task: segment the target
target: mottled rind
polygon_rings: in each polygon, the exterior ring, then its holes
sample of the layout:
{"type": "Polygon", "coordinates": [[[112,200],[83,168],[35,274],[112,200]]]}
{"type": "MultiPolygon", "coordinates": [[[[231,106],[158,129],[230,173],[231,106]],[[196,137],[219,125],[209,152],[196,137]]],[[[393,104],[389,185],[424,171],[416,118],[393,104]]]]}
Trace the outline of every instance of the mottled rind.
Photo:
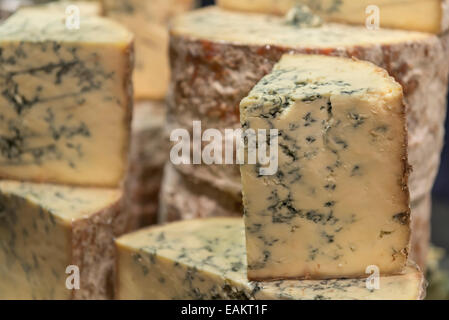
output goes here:
{"type": "Polygon", "coordinates": [[[160,203],[158,217],[159,223],[166,223],[180,220],[201,218],[204,217],[227,216],[241,216],[243,211],[242,205],[241,201],[229,196],[221,191],[212,186],[196,180],[189,177],[178,171],[170,162],[165,165],[160,197],[160,203]]]}
{"type": "Polygon", "coordinates": [[[165,131],[165,105],[164,101],[138,101],[134,107],[134,111],[131,135],[131,146],[128,171],[125,183],[123,210],[127,212],[129,218],[128,223],[127,230],[131,231],[157,222],[157,215],[160,185],[161,186],[164,165],[168,158],[168,138],[165,131]]]}

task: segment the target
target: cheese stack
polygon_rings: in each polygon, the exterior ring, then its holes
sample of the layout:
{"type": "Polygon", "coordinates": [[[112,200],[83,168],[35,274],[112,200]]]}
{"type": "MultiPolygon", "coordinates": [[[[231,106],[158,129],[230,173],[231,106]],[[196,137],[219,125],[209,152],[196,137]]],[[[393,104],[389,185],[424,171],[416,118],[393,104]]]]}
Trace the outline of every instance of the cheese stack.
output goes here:
{"type": "Polygon", "coordinates": [[[65,22],[64,15],[53,9],[23,8],[0,25],[0,92],[0,178],[5,179],[0,184],[0,299],[86,299],[90,298],[103,299],[111,297],[114,269],[113,238],[121,234],[126,222],[118,207],[121,197],[121,187],[127,167],[132,101],[133,36],[126,29],[112,21],[91,15],[81,15],[79,29],[65,22]]]}
{"type": "Polygon", "coordinates": [[[382,69],[368,62],[318,55],[284,55],[272,71],[259,82],[240,103],[241,124],[245,134],[245,148],[247,159],[241,168],[248,263],[248,279],[253,280],[304,278],[318,279],[363,277],[368,266],[376,265],[382,275],[400,274],[407,261],[410,236],[410,210],[409,206],[406,117],[401,86],[382,69]],[[263,145],[270,145],[270,163],[262,163],[261,153],[268,147],[263,145]],[[251,152],[257,154],[259,160],[249,163],[251,152]],[[267,143],[260,139],[261,133],[269,137],[267,143]],[[259,137],[252,139],[251,132],[259,137]]]}
{"type": "Polygon", "coordinates": [[[125,186],[125,208],[131,218],[127,229],[133,230],[139,227],[155,223],[157,219],[158,196],[162,177],[164,163],[168,158],[168,139],[165,134],[165,97],[169,81],[168,42],[167,24],[172,17],[193,7],[195,0],[153,0],[149,1],[137,0],[101,0],[105,15],[124,25],[136,35],[136,48],[134,80],[134,97],[136,101],[134,108],[134,119],[132,127],[132,141],[130,156],[130,165],[125,186]]]}
{"type": "MultiPolygon", "coordinates": [[[[268,73],[284,53],[291,52],[351,57],[369,61],[387,70],[404,88],[404,96],[407,109],[409,160],[414,169],[409,181],[412,201],[417,201],[430,193],[438,168],[444,133],[444,120],[449,67],[447,39],[429,33],[384,29],[371,31],[362,26],[354,26],[331,23],[311,28],[298,26],[293,22],[278,16],[227,11],[212,6],[179,16],[172,24],[170,45],[172,72],[172,84],[168,99],[168,126],[170,131],[176,128],[185,128],[192,134],[192,120],[202,120],[202,130],[213,128],[221,130],[239,127],[239,102],[263,76],[268,73]]],[[[221,199],[238,199],[241,194],[240,172],[237,165],[180,165],[175,168],[203,189],[219,190],[222,194],[221,199]]],[[[425,250],[416,253],[412,248],[412,254],[420,263],[425,260],[425,250]]],[[[178,214],[161,211],[161,217],[163,221],[178,214]]],[[[194,213],[178,208],[182,215],[192,217],[194,213]]],[[[412,215],[418,215],[421,211],[413,211],[412,215]]],[[[424,234],[416,231],[415,235],[424,234]]],[[[417,244],[421,239],[414,239],[417,244]]],[[[163,194],[161,198],[169,198],[163,194]]]]}
{"type": "Polygon", "coordinates": [[[228,218],[224,217],[184,221],[145,229],[123,236],[116,241],[118,256],[117,267],[118,269],[116,299],[171,299],[194,300],[214,299],[235,300],[375,300],[417,300],[423,298],[425,291],[425,281],[421,272],[414,265],[408,265],[402,275],[380,277],[379,290],[368,287],[366,279],[308,280],[285,280],[269,282],[248,282],[246,271],[247,265],[246,260],[244,226],[241,218],[228,218]]]}

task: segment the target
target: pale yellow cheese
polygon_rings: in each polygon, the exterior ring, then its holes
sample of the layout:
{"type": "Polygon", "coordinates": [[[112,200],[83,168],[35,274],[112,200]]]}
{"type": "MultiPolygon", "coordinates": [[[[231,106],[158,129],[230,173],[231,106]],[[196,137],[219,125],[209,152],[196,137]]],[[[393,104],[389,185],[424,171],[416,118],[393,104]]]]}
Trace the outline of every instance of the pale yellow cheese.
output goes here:
{"type": "MultiPolygon", "coordinates": [[[[102,13],[102,7],[99,1],[95,1],[58,0],[60,1],[55,1],[36,5],[32,6],[25,6],[20,10],[40,10],[48,12],[53,11],[66,14],[66,10],[71,8],[68,6],[76,6],[79,10],[79,15],[89,15],[100,16],[102,13]]],[[[67,13],[72,13],[71,9],[67,13]]]]}
{"type": "Polygon", "coordinates": [[[194,0],[153,0],[149,1],[139,0],[103,0],[104,11],[107,16],[121,23],[134,33],[136,37],[136,57],[134,77],[134,86],[136,99],[162,99],[165,95],[167,90],[169,78],[168,47],[168,40],[167,25],[170,18],[193,7],[194,0]]]}
{"type": "Polygon", "coordinates": [[[208,7],[182,15],[173,20],[172,32],[173,36],[182,36],[193,39],[214,41],[218,43],[222,42],[234,44],[249,45],[265,45],[285,47],[289,49],[306,48],[312,51],[318,49],[338,50],[357,47],[370,48],[370,46],[391,45],[422,41],[433,39],[431,35],[419,32],[409,32],[401,30],[388,30],[382,29],[372,32],[358,26],[338,24],[325,24],[318,28],[299,28],[289,25],[280,17],[261,14],[245,14],[220,9],[216,7],[208,7]]]}
{"type": "MultiPolygon", "coordinates": [[[[348,59],[315,55],[284,55],[272,72],[260,80],[240,105],[241,123],[244,130],[276,129],[278,169],[267,175],[261,174],[260,169],[264,165],[245,162],[241,167],[248,257],[248,277],[253,280],[297,278],[327,278],[364,276],[367,266],[376,265],[383,275],[401,273],[407,259],[410,233],[409,218],[409,193],[407,187],[407,133],[402,88],[386,71],[370,63],[348,59]]],[[[270,146],[276,143],[271,136],[270,146]]]]}
{"type": "Polygon", "coordinates": [[[366,9],[370,6],[377,6],[379,10],[379,26],[382,28],[396,28],[408,30],[413,30],[425,32],[438,33],[444,32],[449,26],[449,1],[445,0],[311,0],[218,0],[217,3],[221,8],[227,9],[251,12],[278,14],[286,14],[290,9],[296,5],[305,5],[309,6],[311,10],[326,20],[336,22],[365,25],[367,21],[370,25],[373,12],[366,9]]]}
{"type": "Polygon", "coordinates": [[[269,282],[251,282],[247,280],[246,269],[244,229],[242,218],[209,218],[179,222],[145,229],[123,236],[116,241],[118,256],[117,264],[118,268],[116,298],[144,300],[149,299],[167,299],[200,300],[220,299],[231,300],[235,299],[278,300],[412,300],[422,299],[424,281],[422,273],[414,266],[407,267],[404,274],[380,278],[380,285],[378,289],[368,288],[365,279],[301,280],[292,280],[269,282]]]}
{"type": "Polygon", "coordinates": [[[113,237],[120,235],[124,225],[124,220],[118,209],[121,191],[117,189],[76,188],[43,184],[24,183],[2,180],[0,184],[0,299],[103,299],[111,297],[110,285],[113,281],[114,259],[113,237]],[[66,286],[66,280],[72,273],[65,273],[68,266],[78,266],[80,273],[80,290],[72,290],[66,286]]]}
{"type": "Polygon", "coordinates": [[[66,26],[64,15],[55,11],[24,9],[13,15],[0,26],[0,92],[0,177],[14,179],[111,187],[118,186],[122,181],[127,164],[126,157],[128,151],[132,101],[132,86],[131,82],[133,49],[133,35],[124,28],[111,20],[82,14],[79,29],[71,29],[66,26]]]}

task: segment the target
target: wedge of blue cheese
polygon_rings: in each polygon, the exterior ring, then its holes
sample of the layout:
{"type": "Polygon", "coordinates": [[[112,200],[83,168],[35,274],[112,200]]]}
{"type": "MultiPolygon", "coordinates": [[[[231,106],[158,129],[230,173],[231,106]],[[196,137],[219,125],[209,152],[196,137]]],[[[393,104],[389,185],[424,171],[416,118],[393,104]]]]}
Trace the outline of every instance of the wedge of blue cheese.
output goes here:
{"type": "Polygon", "coordinates": [[[0,27],[0,178],[107,187],[115,187],[121,184],[126,168],[131,116],[132,97],[133,35],[123,27],[108,19],[82,14],[78,30],[77,24],[65,19],[65,15],[55,10],[24,9],[19,11],[4,22],[0,27]]]}
{"type": "Polygon", "coordinates": [[[408,266],[402,275],[381,277],[379,290],[368,288],[364,279],[314,280],[292,280],[269,282],[251,282],[247,280],[246,269],[244,227],[242,218],[228,218],[201,219],[178,222],[162,226],[152,227],[125,235],[116,240],[118,256],[117,264],[118,268],[116,295],[116,299],[182,299],[186,300],[237,299],[333,300],[387,300],[394,299],[413,300],[423,298],[423,286],[425,282],[421,273],[416,267],[408,266]]]}
{"type": "Polygon", "coordinates": [[[308,5],[312,11],[329,21],[345,23],[365,25],[367,21],[372,21],[371,17],[373,13],[371,8],[375,5],[378,9],[379,17],[379,25],[383,28],[397,28],[401,29],[437,33],[441,33],[447,30],[449,26],[449,0],[356,0],[283,0],[218,0],[217,3],[221,8],[249,12],[254,12],[276,14],[286,14],[292,7],[300,5],[308,5]]]}
{"type": "MultiPolygon", "coordinates": [[[[382,69],[370,63],[348,59],[315,55],[285,55],[269,74],[260,81],[240,104],[242,130],[253,130],[258,134],[261,129],[276,129],[277,149],[277,167],[268,176],[261,173],[262,163],[245,163],[241,168],[248,261],[248,278],[254,280],[297,278],[361,277],[369,265],[376,265],[382,274],[400,274],[407,260],[410,236],[406,118],[401,86],[382,69]]],[[[256,151],[260,154],[262,142],[258,141],[256,151]]],[[[269,144],[274,143],[272,133],[269,144]]],[[[252,143],[246,143],[247,150],[252,143]]]]}
{"type": "Polygon", "coordinates": [[[104,299],[111,298],[114,279],[114,259],[115,253],[113,238],[123,232],[125,217],[118,208],[122,192],[117,189],[76,188],[43,184],[24,183],[4,180],[0,182],[0,299],[104,299]],[[79,290],[73,289],[76,284],[74,277],[79,276],[79,290]],[[69,266],[78,267],[79,274],[75,273],[69,266]],[[73,286],[67,287],[66,282],[73,286]]]}

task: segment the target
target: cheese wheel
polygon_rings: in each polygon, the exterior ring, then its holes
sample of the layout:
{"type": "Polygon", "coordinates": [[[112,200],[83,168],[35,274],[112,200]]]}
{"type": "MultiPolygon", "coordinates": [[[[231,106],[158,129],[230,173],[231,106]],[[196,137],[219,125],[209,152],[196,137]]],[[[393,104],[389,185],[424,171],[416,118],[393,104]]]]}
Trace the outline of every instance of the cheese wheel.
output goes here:
{"type": "Polygon", "coordinates": [[[121,23],[134,33],[136,38],[136,45],[135,70],[133,76],[135,98],[139,100],[156,99],[162,99],[166,94],[169,78],[169,68],[167,52],[168,41],[167,24],[170,18],[182,12],[186,11],[194,6],[194,0],[153,0],[149,1],[137,0],[102,0],[103,7],[105,15],[121,23]]]}
{"type": "Polygon", "coordinates": [[[439,33],[446,31],[449,26],[449,0],[356,0],[316,0],[312,1],[308,0],[217,0],[218,6],[228,9],[240,11],[279,14],[286,14],[292,7],[300,5],[308,5],[312,11],[327,21],[331,21],[343,23],[366,25],[366,23],[370,24],[374,18],[378,15],[379,19],[378,21],[381,28],[397,28],[407,30],[413,30],[426,32],[439,33]],[[373,6],[377,6],[377,10],[373,6]]]}
{"type": "MultiPolygon", "coordinates": [[[[230,12],[212,7],[191,12],[175,19],[171,29],[170,52],[173,76],[168,101],[168,129],[185,128],[192,132],[192,120],[201,120],[202,129],[215,128],[221,130],[240,127],[238,107],[241,100],[264,75],[269,72],[282,55],[289,52],[310,53],[350,57],[366,60],[386,69],[403,87],[407,111],[409,160],[413,168],[409,181],[412,203],[412,247],[411,254],[423,267],[425,259],[425,249],[428,245],[428,229],[430,209],[414,208],[419,200],[427,196],[432,188],[438,170],[444,135],[444,122],[446,111],[446,99],[448,79],[448,34],[441,37],[425,33],[391,30],[382,30],[371,32],[361,27],[332,24],[326,24],[318,28],[299,29],[285,25],[282,18],[267,15],[230,12]]],[[[176,186],[178,201],[172,201],[174,193],[165,192],[171,179],[165,178],[161,199],[160,218],[170,220],[212,215],[231,215],[239,213],[224,207],[223,203],[236,203],[232,206],[240,210],[241,196],[240,170],[238,165],[178,165],[175,169],[181,182],[170,184],[176,186]],[[200,208],[180,204],[199,202],[200,196],[184,186],[184,181],[195,181],[198,190],[221,190],[220,196],[204,194],[201,200],[209,205],[200,208]]]]}

